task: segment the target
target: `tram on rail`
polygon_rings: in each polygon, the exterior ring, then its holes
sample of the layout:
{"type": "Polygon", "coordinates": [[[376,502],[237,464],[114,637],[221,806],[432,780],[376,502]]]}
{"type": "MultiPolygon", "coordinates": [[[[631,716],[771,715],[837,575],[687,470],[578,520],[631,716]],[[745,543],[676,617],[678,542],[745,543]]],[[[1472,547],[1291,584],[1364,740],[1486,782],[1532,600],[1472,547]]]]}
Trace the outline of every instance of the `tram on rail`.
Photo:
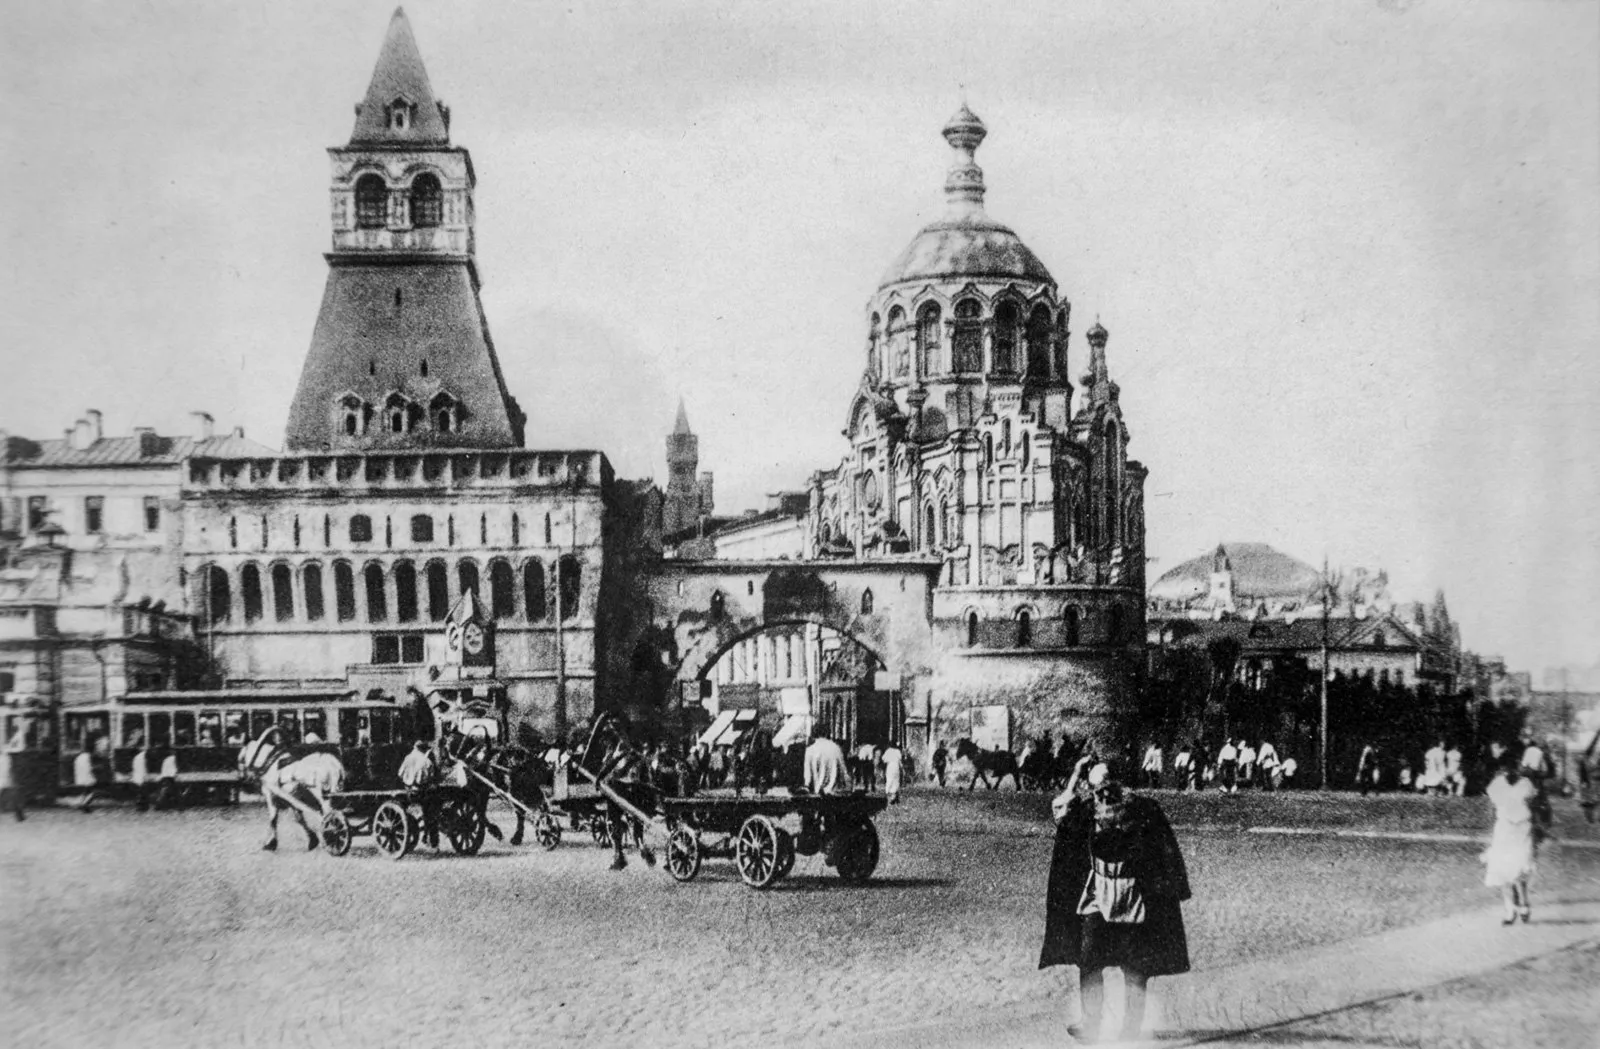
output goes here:
{"type": "Polygon", "coordinates": [[[350,787],[386,786],[414,741],[434,737],[433,720],[413,702],[343,690],[322,692],[297,689],[135,692],[102,704],[56,707],[22,705],[0,709],[0,724],[17,788],[33,801],[47,800],[73,783],[73,762],[88,747],[109,786],[131,783],[135,754],[146,749],[149,778],[155,779],[168,752],[176,759],[178,793],[191,799],[205,795],[232,796],[240,784],[237,762],[242,746],[277,725],[291,746],[322,747],[337,753],[347,770],[350,787]]]}

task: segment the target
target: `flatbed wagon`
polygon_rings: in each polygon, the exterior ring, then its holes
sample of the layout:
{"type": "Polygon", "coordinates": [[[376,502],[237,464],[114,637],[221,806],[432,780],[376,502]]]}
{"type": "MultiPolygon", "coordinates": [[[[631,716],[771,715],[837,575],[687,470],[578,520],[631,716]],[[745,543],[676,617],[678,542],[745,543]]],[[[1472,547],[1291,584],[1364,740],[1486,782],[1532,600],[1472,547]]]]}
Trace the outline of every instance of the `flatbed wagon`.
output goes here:
{"type": "Polygon", "coordinates": [[[446,839],[457,854],[474,855],[481,849],[487,829],[482,796],[469,789],[455,786],[435,786],[417,789],[350,791],[331,794],[321,824],[322,843],[329,854],[338,857],[348,853],[355,836],[371,836],[382,854],[395,861],[415,849],[423,834],[424,812],[436,810],[439,838],[446,839]]]}
{"type": "Polygon", "coordinates": [[[870,878],[879,862],[880,843],[872,817],[886,809],[887,798],[871,794],[829,795],[774,793],[762,795],[663,797],[658,804],[667,825],[666,869],[673,878],[684,883],[697,877],[704,858],[732,858],[743,882],[755,889],[766,889],[791,873],[797,856],[822,854],[827,865],[834,867],[845,882],[860,883],[870,878]]]}

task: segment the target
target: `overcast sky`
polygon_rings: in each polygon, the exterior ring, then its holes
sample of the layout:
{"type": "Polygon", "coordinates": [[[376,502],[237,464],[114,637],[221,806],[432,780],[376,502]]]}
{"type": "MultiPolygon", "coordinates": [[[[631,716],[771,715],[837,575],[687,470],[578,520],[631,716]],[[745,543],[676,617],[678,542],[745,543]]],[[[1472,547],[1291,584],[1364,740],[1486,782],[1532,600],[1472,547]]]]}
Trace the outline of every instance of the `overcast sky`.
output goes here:
{"type": "MultiPolygon", "coordinates": [[[[723,512],[736,512],[840,459],[844,416],[864,359],[865,305],[886,265],[941,205],[948,151],[938,133],[964,86],[991,133],[981,152],[991,214],[1011,224],[1051,269],[1074,308],[1072,371],[1083,370],[1088,324],[1103,321],[1137,457],[1146,464],[1151,577],[1222,541],[1263,540],[1306,561],[1386,567],[1400,597],[1427,597],[1442,586],[1471,646],[1527,668],[1600,659],[1600,11],[1592,2],[1086,3],[560,5],[520,2],[407,5],[435,91],[453,108],[452,139],[473,151],[484,306],[511,388],[529,414],[530,446],[602,448],[623,475],[666,477],[661,443],[684,396],[723,512]]],[[[270,3],[12,4],[1,49],[5,262],[0,341],[8,391],[0,429],[55,436],[87,407],[103,409],[109,430],[182,431],[195,408],[277,446],[321,297],[329,237],[326,147],[346,142],[393,5],[276,0],[270,3]]]]}

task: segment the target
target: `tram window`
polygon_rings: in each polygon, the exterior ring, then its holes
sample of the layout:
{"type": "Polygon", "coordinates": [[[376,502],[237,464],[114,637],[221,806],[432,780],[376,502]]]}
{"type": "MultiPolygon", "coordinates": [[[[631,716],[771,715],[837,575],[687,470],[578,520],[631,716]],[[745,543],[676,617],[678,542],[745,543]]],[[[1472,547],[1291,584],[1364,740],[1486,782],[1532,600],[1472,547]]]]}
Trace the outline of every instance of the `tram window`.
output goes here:
{"type": "Polygon", "coordinates": [[[70,713],[64,717],[64,743],[70,753],[75,753],[82,749],[85,741],[85,720],[83,715],[70,713]]]}
{"type": "Polygon", "coordinates": [[[344,747],[351,747],[359,745],[360,741],[359,722],[360,716],[358,711],[350,709],[342,709],[337,712],[339,731],[339,744],[344,747]]]}
{"type": "Polygon", "coordinates": [[[258,739],[275,724],[274,715],[271,710],[258,710],[250,712],[250,726],[248,735],[252,739],[258,739]]]}
{"type": "Polygon", "coordinates": [[[146,743],[145,726],[145,715],[141,713],[124,713],[121,719],[121,746],[132,748],[142,747],[146,743]]]}
{"type": "Polygon", "coordinates": [[[198,745],[212,747],[218,746],[221,741],[221,715],[216,712],[204,712],[199,715],[198,723],[199,727],[197,739],[198,745]]]}
{"type": "Polygon", "coordinates": [[[222,715],[224,741],[227,746],[241,746],[245,743],[247,734],[245,713],[241,711],[227,711],[222,715]]]}
{"type": "Polygon", "coordinates": [[[302,715],[302,722],[305,741],[310,743],[310,738],[314,733],[318,741],[325,742],[329,739],[327,729],[325,712],[318,710],[307,710],[302,715]]]}
{"type": "Polygon", "coordinates": [[[150,713],[149,718],[149,741],[152,747],[168,747],[171,743],[171,715],[166,713],[150,713]]]}
{"type": "Polygon", "coordinates": [[[371,737],[374,745],[384,745],[390,743],[393,737],[393,712],[387,711],[373,711],[370,716],[371,720],[371,737]]]}
{"type": "Polygon", "coordinates": [[[190,712],[180,712],[173,715],[173,739],[174,745],[180,747],[193,746],[196,740],[195,721],[195,715],[190,712]]]}
{"type": "Polygon", "coordinates": [[[277,724],[282,729],[285,743],[289,745],[298,745],[301,741],[301,736],[299,724],[299,712],[292,710],[279,710],[277,717],[277,724]]]}

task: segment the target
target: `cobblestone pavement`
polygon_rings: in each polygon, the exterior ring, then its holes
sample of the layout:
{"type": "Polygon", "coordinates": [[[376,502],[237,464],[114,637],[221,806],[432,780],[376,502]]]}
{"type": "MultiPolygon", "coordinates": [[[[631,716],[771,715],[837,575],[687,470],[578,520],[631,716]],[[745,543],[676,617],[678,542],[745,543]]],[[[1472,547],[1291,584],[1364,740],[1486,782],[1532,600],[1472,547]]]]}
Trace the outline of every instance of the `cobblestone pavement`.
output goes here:
{"type": "MultiPolygon", "coordinates": [[[[709,862],[698,881],[683,886],[636,861],[619,874],[605,870],[607,853],[571,838],[553,853],[489,843],[477,858],[421,853],[391,864],[362,839],[345,859],[297,851],[304,837],[288,827],[279,854],[259,852],[264,823],[259,806],[167,813],[41,811],[24,824],[0,823],[0,1027],[16,1045],[363,1046],[412,1041],[490,1044],[555,1040],[586,1045],[834,1044],[839,1036],[911,1031],[961,1027],[976,1016],[1068,1014],[1072,970],[1035,970],[1051,835],[1044,797],[915,795],[880,819],[884,858],[872,884],[846,887],[816,858],[800,858],[793,878],[764,894],[745,889],[727,862],[709,862]]],[[[1179,828],[1198,895],[1185,909],[1197,971],[1295,958],[1318,946],[1482,910],[1488,903],[1472,843],[1249,835],[1236,827],[1179,828]]],[[[1600,897],[1600,851],[1557,850],[1541,870],[1537,899],[1600,897]]]]}

